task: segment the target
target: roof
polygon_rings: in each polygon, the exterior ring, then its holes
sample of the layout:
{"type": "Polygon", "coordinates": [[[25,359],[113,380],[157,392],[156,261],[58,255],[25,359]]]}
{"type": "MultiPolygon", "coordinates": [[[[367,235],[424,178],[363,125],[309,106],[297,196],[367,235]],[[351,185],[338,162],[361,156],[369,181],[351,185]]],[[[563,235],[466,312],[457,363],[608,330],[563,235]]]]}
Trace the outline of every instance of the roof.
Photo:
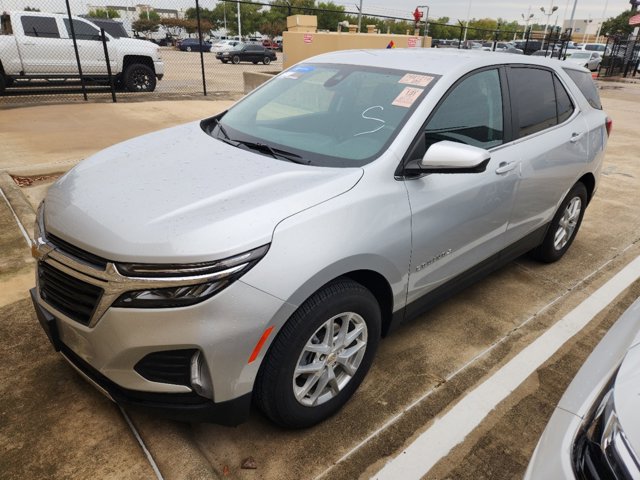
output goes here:
{"type": "Polygon", "coordinates": [[[542,57],[534,57],[517,54],[476,50],[441,49],[429,48],[408,48],[402,49],[346,50],[327,53],[307,59],[304,63],[334,63],[351,64],[421,72],[442,75],[454,74],[459,75],[465,72],[491,65],[508,64],[524,64],[548,66],[559,66],[558,60],[553,60],[542,57]]]}

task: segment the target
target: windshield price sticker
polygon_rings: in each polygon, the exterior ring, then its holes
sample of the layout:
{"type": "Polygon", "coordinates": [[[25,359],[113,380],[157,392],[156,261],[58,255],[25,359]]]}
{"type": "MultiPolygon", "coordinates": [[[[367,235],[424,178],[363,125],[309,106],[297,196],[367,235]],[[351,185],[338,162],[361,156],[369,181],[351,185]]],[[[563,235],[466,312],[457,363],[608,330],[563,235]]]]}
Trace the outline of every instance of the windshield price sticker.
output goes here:
{"type": "Polygon", "coordinates": [[[406,108],[410,108],[413,104],[420,96],[424,90],[419,88],[405,87],[402,92],[398,95],[392,103],[393,106],[403,107],[406,108]]]}
{"type": "Polygon", "coordinates": [[[295,79],[293,80],[300,78],[302,75],[302,73],[294,71],[289,71],[281,74],[280,77],[284,78],[295,79]]]}
{"type": "Polygon", "coordinates": [[[426,75],[412,74],[405,74],[399,81],[398,83],[416,86],[422,87],[426,87],[434,78],[434,77],[426,75]]]}

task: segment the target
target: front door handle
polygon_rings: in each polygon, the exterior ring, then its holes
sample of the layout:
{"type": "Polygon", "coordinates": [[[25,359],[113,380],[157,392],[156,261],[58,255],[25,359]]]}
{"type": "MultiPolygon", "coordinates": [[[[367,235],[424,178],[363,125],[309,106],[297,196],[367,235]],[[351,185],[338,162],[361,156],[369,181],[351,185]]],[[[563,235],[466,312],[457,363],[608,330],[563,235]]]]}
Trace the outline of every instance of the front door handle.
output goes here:
{"type": "Polygon", "coordinates": [[[518,163],[514,161],[515,162],[501,162],[498,167],[495,171],[496,174],[503,174],[508,172],[516,168],[518,164],[518,163]]]}
{"type": "Polygon", "coordinates": [[[571,143],[576,143],[584,134],[584,132],[579,132],[581,133],[575,132],[573,133],[572,134],[570,140],[571,143]]]}

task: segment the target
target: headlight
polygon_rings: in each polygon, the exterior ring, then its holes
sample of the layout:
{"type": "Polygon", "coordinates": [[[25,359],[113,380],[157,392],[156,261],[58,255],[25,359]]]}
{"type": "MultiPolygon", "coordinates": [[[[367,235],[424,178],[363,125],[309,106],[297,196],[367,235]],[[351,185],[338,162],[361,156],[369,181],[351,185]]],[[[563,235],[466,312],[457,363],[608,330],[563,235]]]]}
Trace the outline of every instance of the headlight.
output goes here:
{"type": "Polygon", "coordinates": [[[196,304],[211,297],[228,286],[247,272],[268,252],[269,244],[226,259],[212,262],[174,265],[150,264],[119,263],[114,265],[120,273],[127,277],[143,278],[149,281],[174,278],[182,283],[190,278],[194,278],[192,284],[160,288],[152,288],[125,292],[113,303],[113,307],[136,308],[160,308],[181,307],[196,304]]]}
{"type": "Polygon", "coordinates": [[[640,463],[621,426],[615,409],[613,388],[615,380],[615,375],[596,403],[596,409],[588,416],[576,441],[574,447],[573,458],[574,468],[581,478],[640,478],[640,463]]]}

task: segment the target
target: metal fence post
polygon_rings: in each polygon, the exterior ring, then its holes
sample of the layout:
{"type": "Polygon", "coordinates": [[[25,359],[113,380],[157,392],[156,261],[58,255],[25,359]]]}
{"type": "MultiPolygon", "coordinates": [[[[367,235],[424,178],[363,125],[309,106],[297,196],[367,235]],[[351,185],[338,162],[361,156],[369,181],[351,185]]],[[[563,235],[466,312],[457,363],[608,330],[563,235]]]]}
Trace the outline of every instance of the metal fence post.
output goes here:
{"type": "Polygon", "coordinates": [[[112,97],[112,101],[115,103],[117,102],[115,90],[115,85],[110,63],[110,59],[107,46],[107,40],[104,28],[100,28],[101,37],[105,58],[109,80],[111,93],[112,97]]]}
{"type": "Polygon", "coordinates": [[[206,83],[205,71],[204,58],[202,44],[202,37],[201,24],[200,13],[199,0],[195,0],[196,6],[197,27],[198,31],[200,50],[201,70],[202,74],[203,92],[204,96],[207,96],[206,83]]]}
{"type": "Polygon", "coordinates": [[[88,100],[84,78],[81,65],[75,32],[70,7],[69,0],[65,0],[69,22],[69,27],[71,32],[75,54],[76,59],[78,67],[83,95],[86,102],[88,100]]]}

